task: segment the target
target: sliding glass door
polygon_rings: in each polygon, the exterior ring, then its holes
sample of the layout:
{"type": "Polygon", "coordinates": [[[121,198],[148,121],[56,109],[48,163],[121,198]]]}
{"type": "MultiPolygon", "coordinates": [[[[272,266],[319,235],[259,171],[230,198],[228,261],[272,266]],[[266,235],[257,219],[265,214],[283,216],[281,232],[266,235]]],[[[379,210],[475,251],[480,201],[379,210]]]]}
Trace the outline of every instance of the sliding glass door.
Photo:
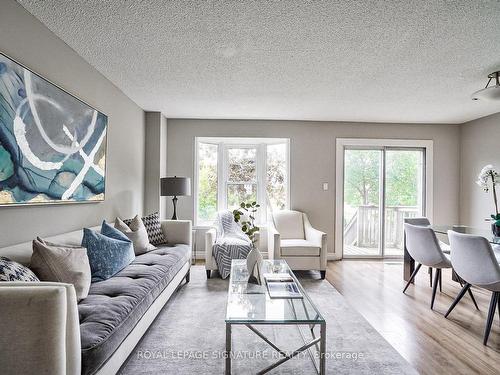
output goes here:
{"type": "Polygon", "coordinates": [[[384,225],[385,229],[384,240],[385,245],[384,250],[384,255],[389,256],[403,256],[403,243],[404,229],[403,224],[405,218],[423,216],[425,211],[424,170],[425,172],[424,163],[425,154],[423,149],[385,149],[385,197],[384,202],[385,206],[384,225]]]}
{"type": "Polygon", "coordinates": [[[405,218],[425,215],[425,148],[373,146],[345,146],[343,157],[343,188],[342,235],[343,257],[398,257],[403,255],[403,224],[405,218]]]}
{"type": "Polygon", "coordinates": [[[382,150],[372,149],[346,149],[344,158],[345,162],[344,169],[344,256],[382,256],[382,250],[380,238],[381,218],[381,194],[383,154],[382,150]]]}

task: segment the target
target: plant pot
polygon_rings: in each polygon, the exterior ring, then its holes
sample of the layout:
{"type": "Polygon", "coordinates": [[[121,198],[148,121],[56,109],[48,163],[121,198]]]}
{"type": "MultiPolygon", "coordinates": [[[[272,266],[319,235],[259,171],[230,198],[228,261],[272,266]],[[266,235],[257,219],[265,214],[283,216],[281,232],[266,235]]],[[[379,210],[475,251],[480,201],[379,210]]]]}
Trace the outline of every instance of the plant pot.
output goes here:
{"type": "Polygon", "coordinates": [[[492,223],[491,226],[493,235],[496,237],[500,237],[500,226],[495,224],[496,223],[492,223]]]}

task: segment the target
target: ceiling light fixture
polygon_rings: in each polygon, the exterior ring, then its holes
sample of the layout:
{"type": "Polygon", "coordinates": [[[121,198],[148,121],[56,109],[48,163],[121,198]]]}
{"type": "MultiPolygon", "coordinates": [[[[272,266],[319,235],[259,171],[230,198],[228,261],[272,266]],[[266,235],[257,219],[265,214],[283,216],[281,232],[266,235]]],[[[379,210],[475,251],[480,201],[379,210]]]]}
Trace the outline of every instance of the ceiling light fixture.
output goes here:
{"type": "Polygon", "coordinates": [[[488,75],[489,80],[484,89],[479,90],[475,92],[471,95],[472,100],[488,100],[493,101],[500,100],[500,71],[496,71],[488,75]],[[489,87],[489,85],[494,78],[495,80],[495,85],[489,87]]]}

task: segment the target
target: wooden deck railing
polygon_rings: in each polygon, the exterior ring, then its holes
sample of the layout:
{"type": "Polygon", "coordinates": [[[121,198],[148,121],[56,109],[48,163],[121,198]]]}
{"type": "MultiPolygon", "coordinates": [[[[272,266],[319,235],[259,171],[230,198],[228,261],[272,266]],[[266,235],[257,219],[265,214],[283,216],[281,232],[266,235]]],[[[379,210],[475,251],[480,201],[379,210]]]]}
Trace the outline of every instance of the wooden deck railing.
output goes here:
{"type": "MultiPolygon", "coordinates": [[[[379,207],[374,205],[364,205],[358,207],[358,210],[350,221],[344,228],[344,240],[346,244],[362,247],[374,247],[378,246],[379,240],[379,207]]],[[[416,217],[419,211],[418,206],[387,206],[385,217],[385,247],[402,248],[404,229],[403,224],[405,218],[416,217]]]]}

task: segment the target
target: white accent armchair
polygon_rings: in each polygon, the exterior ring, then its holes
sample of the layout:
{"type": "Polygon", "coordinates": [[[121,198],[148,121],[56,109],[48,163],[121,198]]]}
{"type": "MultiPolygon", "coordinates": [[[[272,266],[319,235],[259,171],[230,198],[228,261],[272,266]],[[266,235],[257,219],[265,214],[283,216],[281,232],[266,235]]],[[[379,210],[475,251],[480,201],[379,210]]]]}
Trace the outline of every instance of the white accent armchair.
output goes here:
{"type": "Polygon", "coordinates": [[[207,278],[211,278],[211,271],[217,270],[217,265],[213,253],[213,246],[215,243],[217,236],[217,232],[216,228],[210,228],[205,234],[205,266],[206,270],[207,278]]]}
{"type": "Polygon", "coordinates": [[[327,234],[312,227],[306,214],[298,211],[288,210],[284,210],[273,213],[273,222],[268,225],[268,255],[269,259],[285,259],[292,270],[319,270],[323,280],[326,274],[327,254],[327,234]]]}

